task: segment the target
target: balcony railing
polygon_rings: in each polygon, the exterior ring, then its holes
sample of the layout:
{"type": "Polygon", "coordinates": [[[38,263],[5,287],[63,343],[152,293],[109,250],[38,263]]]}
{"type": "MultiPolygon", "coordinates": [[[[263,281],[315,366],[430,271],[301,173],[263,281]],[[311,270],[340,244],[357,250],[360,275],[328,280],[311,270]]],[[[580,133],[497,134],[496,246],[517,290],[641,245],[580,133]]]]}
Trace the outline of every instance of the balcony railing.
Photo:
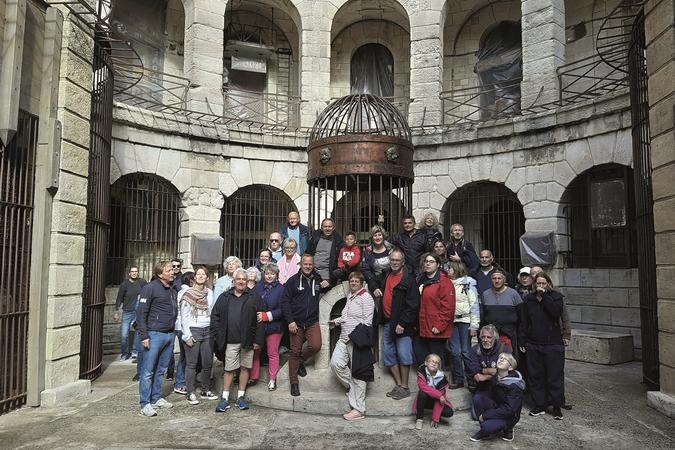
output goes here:
{"type": "Polygon", "coordinates": [[[558,70],[560,93],[559,105],[564,106],[599,97],[629,87],[628,78],[624,68],[611,66],[598,55],[593,55],[562,66],[558,70]]]}
{"type": "Polygon", "coordinates": [[[443,112],[443,125],[452,125],[466,122],[470,123],[513,116],[521,114],[520,97],[520,79],[502,82],[498,85],[470,87],[441,92],[441,96],[443,112]]]}
{"type": "Polygon", "coordinates": [[[278,94],[264,93],[224,87],[224,118],[227,122],[252,123],[262,124],[275,127],[285,127],[295,128],[299,127],[300,107],[300,98],[278,94]]]}
{"type": "Polygon", "coordinates": [[[186,106],[187,94],[190,84],[189,79],[175,75],[156,71],[144,67],[142,79],[133,87],[115,95],[116,101],[136,106],[154,111],[175,113],[185,110],[186,106]]]}

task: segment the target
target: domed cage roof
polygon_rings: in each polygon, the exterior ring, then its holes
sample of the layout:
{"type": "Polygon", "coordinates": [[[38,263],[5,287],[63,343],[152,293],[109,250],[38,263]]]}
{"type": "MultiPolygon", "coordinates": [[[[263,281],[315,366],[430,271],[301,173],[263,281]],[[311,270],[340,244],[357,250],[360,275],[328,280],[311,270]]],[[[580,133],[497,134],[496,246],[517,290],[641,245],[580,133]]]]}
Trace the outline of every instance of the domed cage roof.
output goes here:
{"type": "Polygon", "coordinates": [[[387,99],[367,94],[358,94],[342,97],[325,108],[316,121],[312,129],[309,140],[310,144],[319,140],[339,136],[366,134],[387,136],[405,140],[411,142],[411,132],[406,120],[398,109],[387,99]]]}

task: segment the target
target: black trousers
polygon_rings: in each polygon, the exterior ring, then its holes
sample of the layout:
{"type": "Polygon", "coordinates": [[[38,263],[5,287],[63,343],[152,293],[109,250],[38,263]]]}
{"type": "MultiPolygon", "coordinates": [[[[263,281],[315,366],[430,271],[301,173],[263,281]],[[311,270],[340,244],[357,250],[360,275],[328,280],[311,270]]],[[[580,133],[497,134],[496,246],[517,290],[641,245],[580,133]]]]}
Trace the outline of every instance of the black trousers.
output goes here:
{"type": "Polygon", "coordinates": [[[564,351],[560,351],[553,349],[547,349],[543,346],[532,348],[528,346],[526,354],[529,387],[535,406],[539,408],[544,408],[550,405],[557,407],[561,407],[565,405],[564,382],[564,372],[565,356],[564,351]]]}
{"type": "MultiPolygon", "coordinates": [[[[422,391],[419,391],[417,396],[416,405],[416,419],[423,419],[425,409],[433,409],[436,400],[428,395],[422,391]]],[[[445,406],[440,416],[447,418],[452,417],[454,413],[453,409],[448,406],[445,406]]]]}
{"type": "Polygon", "coordinates": [[[425,338],[415,334],[413,341],[413,352],[416,365],[418,366],[424,363],[427,355],[434,353],[440,357],[442,366],[441,369],[445,370],[445,353],[447,346],[447,338],[441,338],[437,339],[431,338],[425,338]]]}

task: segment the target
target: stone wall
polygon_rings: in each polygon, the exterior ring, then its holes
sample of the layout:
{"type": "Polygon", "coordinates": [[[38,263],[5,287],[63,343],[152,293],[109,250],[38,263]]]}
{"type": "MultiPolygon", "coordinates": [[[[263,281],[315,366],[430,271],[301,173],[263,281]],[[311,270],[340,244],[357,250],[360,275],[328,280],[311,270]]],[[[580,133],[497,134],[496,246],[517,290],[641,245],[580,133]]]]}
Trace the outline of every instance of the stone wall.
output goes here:
{"type": "Polygon", "coordinates": [[[648,399],[649,404],[675,419],[675,290],[673,282],[675,278],[675,187],[673,181],[675,177],[675,87],[672,82],[675,77],[675,6],[672,0],[649,0],[645,6],[645,26],[647,49],[647,65],[649,80],[650,130],[651,134],[652,182],[654,202],[654,214],[658,307],[660,379],[660,392],[649,392],[648,399]]]}
{"type": "Polygon", "coordinates": [[[408,98],[410,89],[409,77],[410,53],[410,34],[401,26],[390,22],[364,21],[347,26],[334,40],[331,45],[331,88],[330,92],[331,98],[338,98],[350,94],[351,82],[351,59],[355,51],[360,47],[369,43],[377,43],[385,46],[392,54],[394,62],[394,97],[401,98],[408,98]]]}
{"type": "Polygon", "coordinates": [[[621,333],[628,333],[632,335],[635,352],[635,357],[639,359],[642,346],[641,342],[640,321],[640,307],[638,269],[578,269],[566,268],[558,271],[557,276],[560,289],[565,296],[571,321],[574,329],[598,330],[621,333]]]}

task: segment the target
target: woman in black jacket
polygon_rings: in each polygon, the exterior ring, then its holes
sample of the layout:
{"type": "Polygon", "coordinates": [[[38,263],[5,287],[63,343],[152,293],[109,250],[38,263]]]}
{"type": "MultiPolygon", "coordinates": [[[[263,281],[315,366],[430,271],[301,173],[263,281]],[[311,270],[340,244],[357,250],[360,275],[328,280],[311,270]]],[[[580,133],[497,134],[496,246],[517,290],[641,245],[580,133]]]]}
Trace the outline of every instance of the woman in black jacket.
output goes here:
{"type": "Polygon", "coordinates": [[[565,403],[564,390],[564,367],[565,355],[560,321],[563,311],[563,296],[554,289],[550,277],[544,273],[539,273],[535,280],[535,291],[527,296],[521,308],[521,315],[519,335],[520,349],[522,353],[527,352],[528,381],[535,406],[529,413],[530,417],[544,414],[547,407],[551,405],[554,419],[560,420],[563,418],[561,408],[565,403]]]}

